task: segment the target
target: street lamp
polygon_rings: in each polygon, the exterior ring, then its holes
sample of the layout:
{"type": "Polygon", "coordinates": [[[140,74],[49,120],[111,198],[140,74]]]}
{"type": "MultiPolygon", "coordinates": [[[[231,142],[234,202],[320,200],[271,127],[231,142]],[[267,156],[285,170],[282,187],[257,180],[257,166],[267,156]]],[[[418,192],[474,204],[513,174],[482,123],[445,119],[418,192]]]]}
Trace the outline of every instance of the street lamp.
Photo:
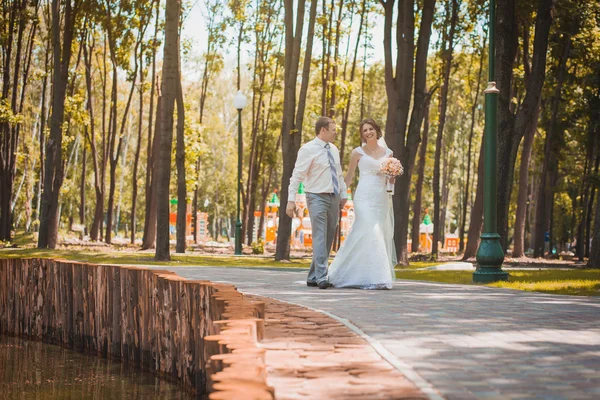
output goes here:
{"type": "Polygon", "coordinates": [[[485,122],[484,145],[484,226],[479,247],[476,256],[478,267],[473,274],[473,282],[478,283],[487,283],[502,280],[508,280],[508,273],[502,270],[502,265],[504,258],[504,253],[500,243],[500,236],[497,232],[497,210],[496,206],[497,192],[496,171],[497,165],[497,100],[499,91],[494,80],[495,72],[495,29],[496,11],[495,0],[490,0],[489,8],[489,79],[488,86],[485,91],[485,122]]]}
{"type": "Polygon", "coordinates": [[[242,225],[240,217],[240,196],[242,185],[242,177],[241,179],[242,171],[242,117],[241,117],[243,108],[247,105],[247,99],[240,89],[239,89],[234,98],[234,106],[238,111],[238,173],[237,182],[238,180],[237,189],[237,218],[236,223],[235,246],[235,255],[242,255],[242,236],[241,238],[242,225]]]}

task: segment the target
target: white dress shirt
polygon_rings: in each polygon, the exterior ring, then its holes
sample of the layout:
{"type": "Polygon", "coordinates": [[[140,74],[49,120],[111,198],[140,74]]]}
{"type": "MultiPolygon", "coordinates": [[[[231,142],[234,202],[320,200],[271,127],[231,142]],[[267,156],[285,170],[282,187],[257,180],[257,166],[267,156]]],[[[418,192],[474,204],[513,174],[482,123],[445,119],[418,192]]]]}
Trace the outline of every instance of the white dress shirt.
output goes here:
{"type": "MultiPolygon", "coordinates": [[[[295,201],[296,196],[300,183],[304,182],[305,191],[309,193],[332,193],[334,192],[329,160],[325,146],[326,142],[317,137],[315,139],[307,143],[300,148],[288,189],[288,201],[295,201]]],[[[338,179],[340,195],[341,199],[347,199],[347,189],[342,172],[338,148],[332,143],[330,143],[330,150],[334,158],[338,179]]]]}

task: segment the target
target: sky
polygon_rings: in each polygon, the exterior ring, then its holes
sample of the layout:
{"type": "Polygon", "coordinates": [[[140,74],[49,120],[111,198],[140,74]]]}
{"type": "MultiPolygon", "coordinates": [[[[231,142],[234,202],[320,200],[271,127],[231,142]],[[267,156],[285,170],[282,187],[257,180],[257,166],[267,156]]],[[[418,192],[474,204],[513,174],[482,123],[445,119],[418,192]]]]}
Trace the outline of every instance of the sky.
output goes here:
{"type": "MultiPolygon", "coordinates": [[[[189,41],[192,45],[192,52],[185,62],[183,67],[185,71],[187,79],[200,79],[199,64],[193,60],[198,58],[205,52],[207,39],[206,26],[204,21],[203,12],[204,2],[201,0],[192,0],[190,6],[191,8],[187,10],[182,32],[182,41],[189,41]]],[[[371,43],[373,48],[369,52],[369,62],[376,60],[383,60],[383,16],[378,14],[369,18],[377,18],[371,31],[372,35],[372,39],[371,43]]],[[[226,69],[232,68],[235,63],[235,49],[232,48],[225,56],[225,61],[226,69]]],[[[313,56],[319,54],[319,46],[315,46],[313,50],[313,56]]],[[[251,48],[246,47],[243,57],[249,57],[247,55],[251,48]]],[[[358,31],[358,19],[354,25],[358,31]]]]}

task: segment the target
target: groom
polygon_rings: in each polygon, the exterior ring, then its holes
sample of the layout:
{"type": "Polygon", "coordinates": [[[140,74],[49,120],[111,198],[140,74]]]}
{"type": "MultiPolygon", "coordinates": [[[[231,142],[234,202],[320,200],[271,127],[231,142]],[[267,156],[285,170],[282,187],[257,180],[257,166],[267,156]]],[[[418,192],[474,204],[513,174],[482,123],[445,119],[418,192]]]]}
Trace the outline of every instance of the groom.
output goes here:
{"type": "Polygon", "coordinates": [[[333,143],[337,134],[335,121],[328,117],[320,117],[317,121],[315,127],[316,138],[300,148],[288,189],[288,202],[286,208],[286,214],[293,219],[296,210],[295,200],[300,182],[304,182],[307,202],[312,229],[312,237],[313,257],[307,281],[307,286],[317,286],[321,289],[326,289],[329,285],[327,278],[328,259],[339,218],[340,209],[344,206],[347,200],[346,185],[343,178],[338,149],[333,143]]]}

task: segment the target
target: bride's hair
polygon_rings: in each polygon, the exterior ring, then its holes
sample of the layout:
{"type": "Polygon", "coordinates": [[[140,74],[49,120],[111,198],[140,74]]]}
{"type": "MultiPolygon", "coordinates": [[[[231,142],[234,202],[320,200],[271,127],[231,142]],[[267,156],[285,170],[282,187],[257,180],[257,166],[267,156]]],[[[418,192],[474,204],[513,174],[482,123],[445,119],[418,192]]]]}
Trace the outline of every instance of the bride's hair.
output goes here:
{"type": "Polygon", "coordinates": [[[377,139],[379,139],[382,137],[382,133],[381,129],[374,119],[372,118],[365,118],[367,119],[363,119],[360,123],[359,132],[361,142],[365,142],[362,135],[363,125],[367,124],[371,125],[375,130],[377,133],[377,139]]]}

